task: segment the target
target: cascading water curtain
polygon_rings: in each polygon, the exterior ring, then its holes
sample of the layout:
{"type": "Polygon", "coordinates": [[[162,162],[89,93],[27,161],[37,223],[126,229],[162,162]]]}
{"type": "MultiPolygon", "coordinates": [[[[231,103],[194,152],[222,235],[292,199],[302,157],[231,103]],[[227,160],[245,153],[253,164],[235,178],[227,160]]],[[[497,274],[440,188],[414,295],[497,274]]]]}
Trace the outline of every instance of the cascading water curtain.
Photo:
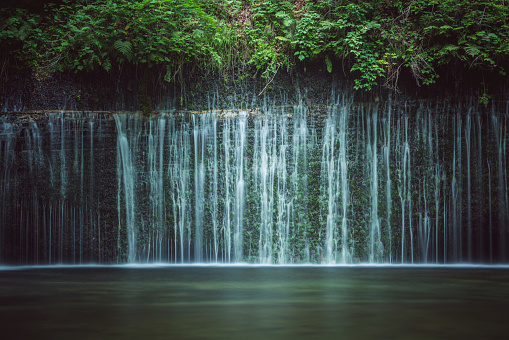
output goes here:
{"type": "Polygon", "coordinates": [[[100,114],[56,113],[29,117],[3,116],[0,123],[0,262],[6,264],[104,263],[190,263],[194,262],[223,263],[245,262],[271,264],[311,263],[324,264],[369,263],[507,263],[509,259],[509,183],[508,172],[509,104],[494,102],[489,109],[466,103],[455,105],[444,103],[425,104],[385,103],[359,105],[340,101],[328,106],[267,107],[250,111],[212,111],[196,115],[176,113],[145,117],[134,114],[100,114]]]}
{"type": "Polygon", "coordinates": [[[114,182],[115,164],[109,160],[115,159],[116,149],[111,143],[117,137],[111,129],[111,123],[103,114],[59,113],[18,117],[5,115],[0,121],[0,171],[2,175],[0,182],[0,236],[0,262],[10,264],[104,263],[115,262],[119,254],[111,241],[116,230],[111,223],[115,211],[110,208],[115,199],[116,186],[114,182]]]}

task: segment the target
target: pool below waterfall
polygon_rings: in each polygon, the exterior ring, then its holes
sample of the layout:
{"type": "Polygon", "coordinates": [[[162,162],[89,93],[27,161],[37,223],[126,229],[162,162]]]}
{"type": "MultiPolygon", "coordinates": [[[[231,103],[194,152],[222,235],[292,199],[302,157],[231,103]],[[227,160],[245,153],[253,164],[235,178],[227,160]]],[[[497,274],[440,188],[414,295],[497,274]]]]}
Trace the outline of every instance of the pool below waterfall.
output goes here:
{"type": "Polygon", "coordinates": [[[3,339],[110,339],[115,338],[130,339],[151,338],[172,339],[264,339],[268,338],[287,339],[436,339],[502,339],[508,335],[507,308],[509,304],[509,272],[506,267],[494,267],[354,266],[347,267],[307,266],[176,266],[57,267],[4,269],[0,270],[0,324],[3,339]]]}

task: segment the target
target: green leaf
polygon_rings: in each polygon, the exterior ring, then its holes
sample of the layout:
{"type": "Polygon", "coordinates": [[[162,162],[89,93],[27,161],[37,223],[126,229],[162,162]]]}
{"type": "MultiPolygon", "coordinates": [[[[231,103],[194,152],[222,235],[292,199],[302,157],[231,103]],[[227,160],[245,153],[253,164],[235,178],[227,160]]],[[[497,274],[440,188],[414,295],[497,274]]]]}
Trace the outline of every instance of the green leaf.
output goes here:
{"type": "Polygon", "coordinates": [[[449,44],[449,45],[444,46],[443,49],[447,51],[454,51],[459,49],[460,47],[458,46],[449,44]]]}
{"type": "Polygon", "coordinates": [[[330,74],[332,71],[332,63],[327,55],[325,58],[326,68],[327,66],[327,70],[330,74]]]}

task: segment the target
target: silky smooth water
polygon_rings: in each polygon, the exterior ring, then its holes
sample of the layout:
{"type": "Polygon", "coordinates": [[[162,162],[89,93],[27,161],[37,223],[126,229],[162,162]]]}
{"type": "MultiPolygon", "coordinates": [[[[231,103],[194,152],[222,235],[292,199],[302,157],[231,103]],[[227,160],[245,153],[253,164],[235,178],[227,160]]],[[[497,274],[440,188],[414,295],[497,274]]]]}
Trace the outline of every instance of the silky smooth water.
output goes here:
{"type": "Polygon", "coordinates": [[[444,102],[353,103],[339,99],[326,106],[270,106],[249,110],[212,110],[195,114],[184,112],[162,112],[145,118],[135,113],[91,113],[63,112],[27,115],[9,114],[0,116],[0,264],[27,265],[102,263],[251,263],[255,264],[462,263],[509,264],[509,152],[509,102],[495,102],[488,108],[476,105],[477,99],[455,104],[444,102]]]}
{"type": "Polygon", "coordinates": [[[509,305],[509,267],[492,267],[356,266],[338,267],[320,266],[177,266],[66,267],[10,268],[0,270],[0,326],[2,339],[151,339],[265,339],[269,338],[288,339],[314,338],[327,339],[504,339],[508,333],[507,312],[509,305]]]}

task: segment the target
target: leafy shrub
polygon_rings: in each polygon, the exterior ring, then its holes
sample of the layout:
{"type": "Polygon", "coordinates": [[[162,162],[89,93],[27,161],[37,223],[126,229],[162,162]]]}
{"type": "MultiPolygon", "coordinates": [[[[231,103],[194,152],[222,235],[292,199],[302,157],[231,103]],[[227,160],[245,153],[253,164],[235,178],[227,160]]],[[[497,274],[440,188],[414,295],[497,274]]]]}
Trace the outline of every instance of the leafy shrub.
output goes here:
{"type": "Polygon", "coordinates": [[[76,71],[118,67],[125,63],[158,66],[166,71],[164,79],[172,82],[186,64],[198,65],[200,70],[213,71],[233,66],[252,64],[267,79],[272,78],[281,67],[291,69],[295,64],[313,60],[323,61],[328,71],[332,72],[338,59],[346,62],[355,78],[354,88],[368,90],[380,84],[397,90],[400,72],[407,68],[419,84],[433,84],[439,76],[437,69],[450,63],[485,72],[497,71],[505,76],[509,51],[509,5],[506,1],[464,0],[385,0],[363,1],[338,0],[308,1],[263,0],[212,0],[201,2],[197,0],[139,0],[135,1],[103,0],[73,2],[68,0],[62,0],[60,5],[47,4],[43,14],[20,8],[0,8],[0,57],[13,59],[37,72],[76,71]]]}

